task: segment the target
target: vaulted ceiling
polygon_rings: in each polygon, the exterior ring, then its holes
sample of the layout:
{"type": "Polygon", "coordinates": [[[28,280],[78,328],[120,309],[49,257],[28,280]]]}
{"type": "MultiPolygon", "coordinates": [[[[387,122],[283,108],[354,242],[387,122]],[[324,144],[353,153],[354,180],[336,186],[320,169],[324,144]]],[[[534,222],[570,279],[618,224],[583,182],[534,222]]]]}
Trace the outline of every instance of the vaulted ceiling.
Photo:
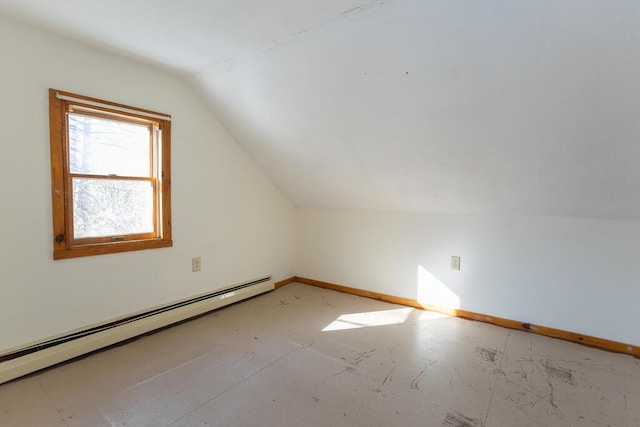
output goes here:
{"type": "Polygon", "coordinates": [[[205,0],[165,1],[143,0],[1,0],[0,12],[105,48],[170,69],[188,81],[256,161],[298,206],[433,212],[474,212],[624,218],[640,218],[640,3],[636,0],[205,0]]]}

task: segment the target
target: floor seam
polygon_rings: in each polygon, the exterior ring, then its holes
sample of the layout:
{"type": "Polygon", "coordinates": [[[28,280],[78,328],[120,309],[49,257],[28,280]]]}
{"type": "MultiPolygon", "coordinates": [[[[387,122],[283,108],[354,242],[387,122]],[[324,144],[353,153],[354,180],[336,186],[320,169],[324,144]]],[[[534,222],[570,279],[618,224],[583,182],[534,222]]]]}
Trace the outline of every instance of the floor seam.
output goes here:
{"type": "Polygon", "coordinates": [[[281,356],[259,369],[250,375],[243,379],[237,383],[218,393],[214,396],[191,410],[185,413],[183,416],[166,426],[171,427],[205,405],[206,405],[224,394],[232,390],[250,379],[264,370],[272,366],[293,352],[305,347],[303,344],[297,347],[290,350],[281,356]]]}
{"type": "Polygon", "coordinates": [[[502,368],[504,360],[506,357],[506,350],[511,331],[508,331],[502,353],[502,356],[498,368],[492,389],[491,394],[488,405],[482,424],[483,427],[486,427],[486,423],[492,404],[499,376],[502,372],[502,368]]]}
{"type": "Polygon", "coordinates": [[[38,384],[43,393],[46,395],[47,399],[51,405],[53,407],[60,418],[60,419],[64,424],[65,425],[69,427],[69,424],[60,411],[60,409],[53,401],[49,393],[45,388],[39,378],[38,377],[37,382],[38,384]]]}

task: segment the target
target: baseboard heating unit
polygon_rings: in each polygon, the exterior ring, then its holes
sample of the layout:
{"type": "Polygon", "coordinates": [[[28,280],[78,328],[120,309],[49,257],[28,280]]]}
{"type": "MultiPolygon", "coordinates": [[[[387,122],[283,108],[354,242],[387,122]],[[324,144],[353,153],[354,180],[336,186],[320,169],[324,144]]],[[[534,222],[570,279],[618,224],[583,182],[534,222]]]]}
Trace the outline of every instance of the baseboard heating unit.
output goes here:
{"type": "Polygon", "coordinates": [[[269,275],[251,281],[235,285],[143,311],[44,340],[0,354],[0,384],[22,376],[73,358],[196,316],[274,289],[274,283],[269,275]]]}

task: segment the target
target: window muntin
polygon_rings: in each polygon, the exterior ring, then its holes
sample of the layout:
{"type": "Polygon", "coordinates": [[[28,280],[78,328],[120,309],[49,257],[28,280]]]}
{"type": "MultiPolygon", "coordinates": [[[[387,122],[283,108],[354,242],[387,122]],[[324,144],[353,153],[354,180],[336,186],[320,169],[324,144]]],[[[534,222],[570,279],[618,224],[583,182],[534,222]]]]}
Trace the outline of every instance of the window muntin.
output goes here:
{"type": "Polygon", "coordinates": [[[50,103],[54,237],[54,259],[150,248],[171,246],[170,197],[170,164],[169,160],[170,132],[169,116],[58,91],[50,90],[50,103]]]}

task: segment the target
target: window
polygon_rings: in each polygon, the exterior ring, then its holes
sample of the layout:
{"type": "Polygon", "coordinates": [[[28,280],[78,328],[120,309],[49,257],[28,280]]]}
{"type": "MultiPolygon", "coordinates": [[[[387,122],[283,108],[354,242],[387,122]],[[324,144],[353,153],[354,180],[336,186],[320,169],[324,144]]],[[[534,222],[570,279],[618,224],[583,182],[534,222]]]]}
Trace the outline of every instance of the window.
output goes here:
{"type": "Polygon", "coordinates": [[[50,89],[49,94],[53,217],[54,259],[59,259],[172,246],[170,202],[170,116],[159,113],[50,89]]]}

